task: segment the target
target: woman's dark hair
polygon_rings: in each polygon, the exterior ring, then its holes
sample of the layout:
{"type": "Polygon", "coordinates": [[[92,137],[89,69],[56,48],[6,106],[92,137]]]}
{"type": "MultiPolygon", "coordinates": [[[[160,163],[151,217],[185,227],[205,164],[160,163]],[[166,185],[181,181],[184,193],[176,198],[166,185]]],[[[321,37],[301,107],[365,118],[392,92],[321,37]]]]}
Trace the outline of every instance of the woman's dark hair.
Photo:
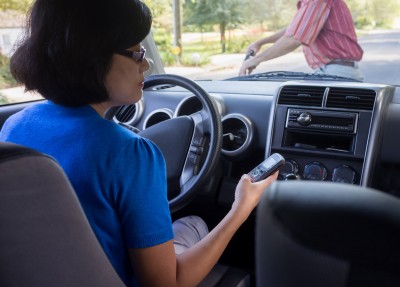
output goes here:
{"type": "Polygon", "coordinates": [[[64,106],[77,106],[105,101],[110,97],[105,86],[105,77],[110,68],[112,55],[116,51],[126,49],[140,43],[150,31],[152,18],[149,8],[139,0],[36,0],[31,9],[27,24],[27,35],[11,58],[11,71],[16,80],[25,85],[26,90],[37,91],[47,99],[64,106]]]}

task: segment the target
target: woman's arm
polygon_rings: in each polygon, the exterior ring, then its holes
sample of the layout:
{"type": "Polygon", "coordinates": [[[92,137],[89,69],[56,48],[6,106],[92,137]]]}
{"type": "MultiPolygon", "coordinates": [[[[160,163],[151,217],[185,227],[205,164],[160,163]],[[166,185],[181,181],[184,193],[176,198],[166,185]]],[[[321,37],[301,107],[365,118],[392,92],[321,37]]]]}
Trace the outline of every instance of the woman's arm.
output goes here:
{"type": "Polygon", "coordinates": [[[235,200],[230,211],[223,219],[208,235],[195,245],[187,250],[183,254],[175,255],[174,249],[172,240],[162,244],[153,247],[140,249],[130,249],[129,254],[135,274],[139,279],[141,286],[195,286],[201,282],[217,262],[234,234],[247,218],[259,202],[264,191],[272,182],[276,180],[278,173],[276,173],[264,180],[256,183],[252,183],[247,175],[242,177],[237,186],[235,193],[235,200]]]}

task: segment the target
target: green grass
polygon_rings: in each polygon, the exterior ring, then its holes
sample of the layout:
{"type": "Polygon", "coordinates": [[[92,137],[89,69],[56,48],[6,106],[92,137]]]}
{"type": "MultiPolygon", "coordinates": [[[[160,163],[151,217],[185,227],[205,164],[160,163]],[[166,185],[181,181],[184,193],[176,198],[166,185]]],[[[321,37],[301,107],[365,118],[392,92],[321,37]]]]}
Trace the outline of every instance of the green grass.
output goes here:
{"type": "Polygon", "coordinates": [[[5,96],[0,93],[0,105],[7,104],[8,104],[8,102],[5,96]]]}
{"type": "Polygon", "coordinates": [[[212,41],[208,40],[210,41],[199,41],[187,43],[183,43],[183,47],[185,53],[190,53],[188,54],[197,53],[207,55],[209,56],[221,53],[221,45],[219,41],[212,41]]]}
{"type": "MultiPolygon", "coordinates": [[[[180,63],[183,66],[196,66],[194,65],[203,66],[209,64],[211,56],[215,55],[222,54],[222,47],[219,38],[217,39],[199,40],[197,41],[183,42],[182,57],[180,63]],[[193,59],[193,54],[198,54],[201,59],[199,63],[195,63],[193,59]]],[[[249,38],[244,36],[236,36],[226,40],[225,48],[226,47],[225,54],[236,53],[244,53],[247,47],[251,42],[256,40],[256,38],[249,40],[249,38]]],[[[164,51],[160,52],[164,65],[173,65],[177,64],[174,56],[169,52],[164,51]]]]}

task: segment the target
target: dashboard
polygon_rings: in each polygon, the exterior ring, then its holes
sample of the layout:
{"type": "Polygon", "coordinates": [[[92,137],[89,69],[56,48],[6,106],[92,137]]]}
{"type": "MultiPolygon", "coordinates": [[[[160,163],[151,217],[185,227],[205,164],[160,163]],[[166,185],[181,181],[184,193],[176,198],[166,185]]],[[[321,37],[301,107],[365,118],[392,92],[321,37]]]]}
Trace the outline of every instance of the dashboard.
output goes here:
{"type": "MultiPolygon", "coordinates": [[[[320,81],[255,82],[245,81],[198,81],[197,83],[207,91],[214,100],[221,118],[223,131],[223,141],[221,155],[224,167],[223,174],[225,180],[231,181],[246,173],[272,153],[278,152],[286,158],[286,164],[280,170],[279,180],[303,180],[332,181],[378,188],[388,192],[393,192],[392,183],[386,183],[397,174],[400,163],[400,156],[390,157],[391,151],[395,152],[396,143],[400,144],[400,140],[396,135],[396,123],[400,123],[399,115],[399,89],[393,86],[363,83],[320,81]]],[[[199,99],[184,89],[170,85],[161,85],[145,90],[141,101],[133,105],[120,107],[113,117],[114,121],[143,130],[164,120],[194,113],[202,108],[199,99]]],[[[218,195],[222,203],[230,204],[232,190],[222,184],[218,195]]]]}

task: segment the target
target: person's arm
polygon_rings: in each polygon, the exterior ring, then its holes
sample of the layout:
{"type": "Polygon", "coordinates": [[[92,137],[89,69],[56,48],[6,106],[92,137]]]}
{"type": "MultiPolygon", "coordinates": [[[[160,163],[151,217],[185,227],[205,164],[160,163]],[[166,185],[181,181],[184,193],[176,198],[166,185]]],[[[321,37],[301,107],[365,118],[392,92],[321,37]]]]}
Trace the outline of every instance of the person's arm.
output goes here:
{"type": "Polygon", "coordinates": [[[130,249],[129,254],[135,274],[139,279],[141,286],[195,286],[199,284],[211,270],[222,254],[231,239],[235,233],[248,217],[252,211],[258,204],[264,191],[278,176],[278,171],[265,180],[252,184],[248,176],[243,176],[237,186],[235,193],[235,200],[230,211],[216,227],[204,238],[198,243],[181,254],[175,256],[175,253],[172,240],[162,244],[153,247],[140,249],[130,249]]]}
{"type": "Polygon", "coordinates": [[[246,53],[248,53],[253,50],[256,55],[263,45],[270,43],[274,43],[280,39],[285,33],[286,32],[286,28],[285,28],[281,30],[280,30],[272,35],[263,38],[254,42],[248,46],[246,53]]]}
{"type": "Polygon", "coordinates": [[[262,52],[258,54],[254,57],[244,61],[241,67],[239,72],[239,76],[250,74],[261,62],[266,61],[285,55],[299,47],[302,43],[292,37],[283,36],[271,46],[262,52]]]}

